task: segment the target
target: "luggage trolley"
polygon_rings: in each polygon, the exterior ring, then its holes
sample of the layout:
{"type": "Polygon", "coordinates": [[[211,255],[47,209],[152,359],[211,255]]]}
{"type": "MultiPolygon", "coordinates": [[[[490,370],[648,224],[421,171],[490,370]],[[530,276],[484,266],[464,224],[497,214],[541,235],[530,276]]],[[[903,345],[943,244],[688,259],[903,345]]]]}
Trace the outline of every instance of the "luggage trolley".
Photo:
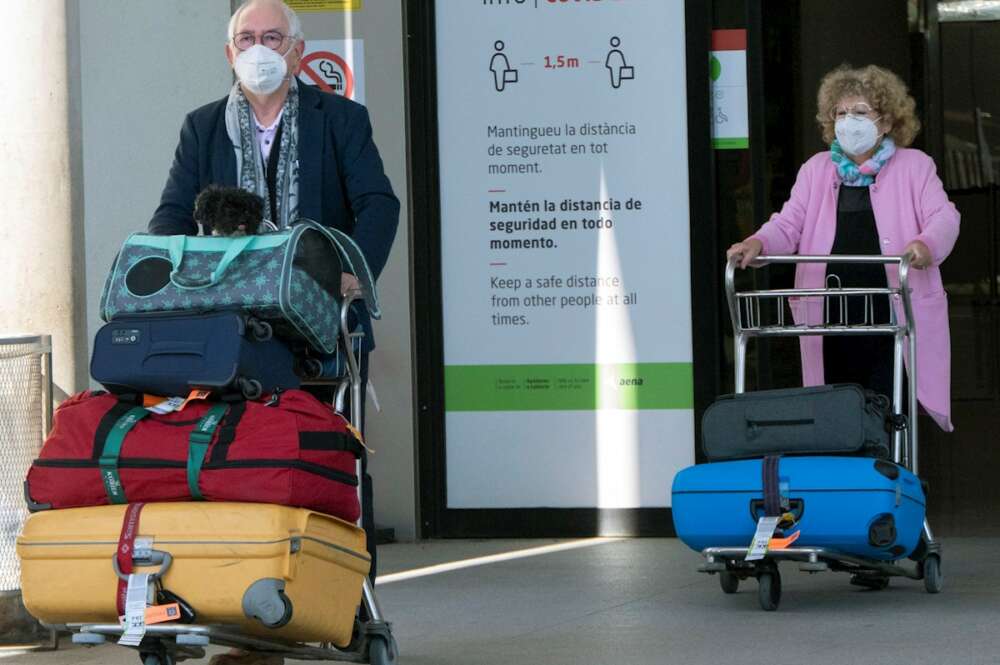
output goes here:
{"type": "MultiPolygon", "coordinates": [[[[751,338],[879,334],[892,335],[894,339],[894,358],[892,408],[895,417],[903,412],[903,356],[909,359],[909,378],[906,399],[908,418],[893,434],[893,460],[916,475],[918,470],[918,450],[916,376],[916,333],[908,284],[909,256],[880,256],[839,255],[835,256],[776,255],[757,257],[753,265],[815,263],[831,264],[872,263],[898,266],[899,288],[842,288],[836,280],[827,279],[827,288],[737,291],[735,285],[736,258],[729,260],[725,272],[725,289],[734,335],[735,392],[745,392],[747,344],[751,338]],[[814,298],[823,300],[823,322],[811,325],[799,325],[787,319],[785,302],[790,298],[814,298]],[[861,323],[853,324],[846,318],[847,298],[863,298],[864,315],[861,323]],[[874,298],[885,298],[890,302],[888,322],[881,323],[874,320],[874,298]],[[831,321],[831,301],[839,303],[840,316],[831,321]],[[891,301],[901,302],[902,321],[891,301]],[[762,311],[769,319],[763,322],[762,311]]],[[[924,581],[927,593],[942,591],[941,548],[925,519],[919,544],[910,556],[916,563],[912,567],[896,561],[875,560],[821,547],[792,546],[768,552],[763,560],[746,562],[747,545],[707,547],[701,553],[706,561],[698,567],[700,572],[719,574],[721,589],[728,594],[735,593],[741,581],[754,576],[758,581],[758,600],[764,610],[776,610],[782,593],[778,561],[798,561],[800,571],[815,573],[829,570],[853,573],[852,584],[883,590],[894,576],[924,581]]]]}
{"type": "MultiPolygon", "coordinates": [[[[211,644],[252,650],[299,660],[351,662],[375,665],[393,665],[397,662],[398,647],[379,604],[370,578],[365,575],[361,597],[361,605],[351,643],[342,649],[328,643],[313,645],[244,635],[237,628],[219,625],[181,624],[156,624],[147,626],[142,642],[137,648],[142,665],[171,665],[188,659],[205,657],[205,647],[211,644]]],[[[342,414],[349,393],[351,424],[362,431],[362,403],[364,387],[361,380],[360,349],[364,331],[352,331],[349,324],[351,306],[356,301],[365,304],[358,291],[345,296],[341,305],[339,322],[340,350],[320,378],[307,383],[336,386],[335,406],[342,414]]],[[[116,638],[122,635],[123,627],[118,624],[67,624],[66,628],[72,632],[72,641],[77,644],[92,645],[104,644],[109,637],[116,638]]],[[[161,568],[151,578],[151,582],[166,572],[170,565],[169,554],[148,562],[161,568]]],[[[364,514],[363,482],[359,482],[358,492],[364,514]]],[[[357,470],[360,480],[362,467],[359,459],[357,470]]]]}

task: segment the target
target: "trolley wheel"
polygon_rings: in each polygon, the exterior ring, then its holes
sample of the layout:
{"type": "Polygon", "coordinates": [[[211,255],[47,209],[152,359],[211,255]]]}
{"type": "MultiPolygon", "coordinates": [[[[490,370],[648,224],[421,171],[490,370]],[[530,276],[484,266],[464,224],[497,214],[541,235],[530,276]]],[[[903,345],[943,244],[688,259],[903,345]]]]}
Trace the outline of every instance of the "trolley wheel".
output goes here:
{"type": "Polygon", "coordinates": [[[370,665],[395,665],[397,661],[398,650],[396,646],[395,641],[391,636],[387,639],[386,637],[380,635],[378,636],[372,636],[369,641],[369,661],[370,665]]]}
{"type": "Polygon", "coordinates": [[[249,400],[259,399],[263,392],[263,387],[259,380],[253,379],[240,379],[240,389],[244,397],[249,400]]]}
{"type": "Polygon", "coordinates": [[[161,654],[141,652],[140,655],[142,665],[175,665],[176,661],[173,657],[166,653],[161,654]]]}
{"type": "Polygon", "coordinates": [[[720,587],[725,594],[733,594],[737,592],[739,587],[740,579],[735,573],[728,571],[723,571],[719,573],[720,587]]]}
{"type": "Polygon", "coordinates": [[[935,554],[929,554],[921,564],[926,592],[933,594],[940,593],[943,588],[944,579],[941,567],[941,560],[939,555],[935,554]]]}
{"type": "Polygon", "coordinates": [[[883,590],[889,587],[889,578],[884,576],[856,574],[851,577],[850,584],[873,590],[883,590]]]}
{"type": "Polygon", "coordinates": [[[779,606],[781,595],[781,577],[776,565],[765,570],[758,575],[758,598],[761,608],[766,611],[775,611],[779,606]]]}

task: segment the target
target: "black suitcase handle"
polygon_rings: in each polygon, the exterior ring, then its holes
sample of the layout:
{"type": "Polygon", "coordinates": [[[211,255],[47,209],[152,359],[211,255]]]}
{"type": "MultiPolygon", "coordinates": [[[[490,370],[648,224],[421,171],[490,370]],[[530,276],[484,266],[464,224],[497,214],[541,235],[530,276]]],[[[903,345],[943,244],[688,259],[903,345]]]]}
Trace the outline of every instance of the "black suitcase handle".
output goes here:
{"type": "MultiPolygon", "coordinates": [[[[796,522],[800,521],[804,512],[804,499],[793,498],[788,501],[789,505],[788,510],[783,512],[791,512],[794,516],[796,522]]],[[[765,515],[765,503],[763,499],[752,499],[750,502],[750,513],[754,522],[758,522],[759,518],[765,515]]]]}

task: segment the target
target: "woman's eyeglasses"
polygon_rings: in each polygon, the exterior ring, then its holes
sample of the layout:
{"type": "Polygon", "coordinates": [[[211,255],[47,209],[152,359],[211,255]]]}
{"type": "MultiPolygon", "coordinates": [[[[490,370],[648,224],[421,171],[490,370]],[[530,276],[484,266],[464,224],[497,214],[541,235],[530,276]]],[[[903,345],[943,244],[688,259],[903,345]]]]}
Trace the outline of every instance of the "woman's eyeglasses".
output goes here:
{"type": "Polygon", "coordinates": [[[831,111],[831,118],[835,120],[840,120],[850,116],[861,118],[874,119],[877,115],[875,110],[865,103],[857,103],[850,107],[837,107],[831,111]]]}

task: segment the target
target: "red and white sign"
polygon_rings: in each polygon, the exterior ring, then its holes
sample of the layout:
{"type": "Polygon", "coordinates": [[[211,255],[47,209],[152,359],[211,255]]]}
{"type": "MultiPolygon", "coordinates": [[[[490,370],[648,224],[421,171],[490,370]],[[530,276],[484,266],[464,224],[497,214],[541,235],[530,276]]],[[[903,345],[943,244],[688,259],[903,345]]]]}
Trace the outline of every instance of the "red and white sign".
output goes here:
{"type": "Polygon", "coordinates": [[[298,78],[301,83],[318,87],[327,92],[341,95],[363,104],[364,100],[364,69],[363,40],[357,39],[348,40],[312,40],[306,41],[298,78]]]}

